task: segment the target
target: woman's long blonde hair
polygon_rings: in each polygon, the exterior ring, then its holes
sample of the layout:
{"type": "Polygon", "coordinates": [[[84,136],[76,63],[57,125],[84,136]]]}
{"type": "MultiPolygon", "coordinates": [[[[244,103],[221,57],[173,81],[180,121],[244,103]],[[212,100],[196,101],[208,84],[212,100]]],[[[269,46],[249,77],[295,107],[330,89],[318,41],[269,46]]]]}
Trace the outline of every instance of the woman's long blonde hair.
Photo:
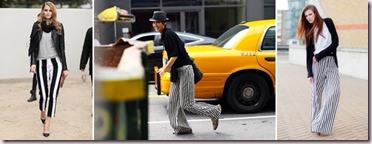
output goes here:
{"type": "Polygon", "coordinates": [[[41,23],[44,21],[46,21],[45,16],[44,18],[43,10],[46,5],[49,6],[52,11],[51,22],[56,29],[58,34],[61,34],[62,30],[61,24],[60,23],[57,19],[57,9],[56,7],[52,2],[49,1],[45,2],[42,6],[41,11],[38,15],[39,28],[41,28],[41,23]]]}
{"type": "Polygon", "coordinates": [[[314,5],[307,5],[303,10],[298,23],[297,30],[297,38],[302,40],[305,39],[306,44],[311,44],[314,39],[314,34],[316,30],[315,39],[316,41],[318,37],[322,31],[323,27],[323,19],[321,18],[319,13],[317,9],[314,5]],[[309,10],[313,11],[314,15],[315,16],[314,21],[312,24],[308,22],[305,16],[305,12],[308,10],[309,10]]]}

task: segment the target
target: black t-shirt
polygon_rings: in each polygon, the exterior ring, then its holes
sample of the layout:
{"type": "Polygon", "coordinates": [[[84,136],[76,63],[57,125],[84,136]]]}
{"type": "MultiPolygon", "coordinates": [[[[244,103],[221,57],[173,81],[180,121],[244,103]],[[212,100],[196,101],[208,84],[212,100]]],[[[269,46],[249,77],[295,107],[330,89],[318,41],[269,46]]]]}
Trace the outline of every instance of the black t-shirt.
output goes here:
{"type": "Polygon", "coordinates": [[[185,65],[190,65],[193,63],[192,62],[184,46],[184,44],[177,34],[171,30],[167,28],[165,28],[163,32],[161,34],[161,40],[167,53],[168,59],[169,59],[172,57],[177,57],[177,58],[173,65],[171,69],[171,81],[173,82],[178,78],[177,74],[176,69],[185,65]]]}
{"type": "Polygon", "coordinates": [[[185,49],[184,44],[177,34],[168,28],[167,27],[161,35],[161,39],[163,43],[169,59],[172,57],[177,57],[176,61],[175,62],[172,67],[172,69],[181,67],[185,65],[190,65],[192,64],[188,54],[185,49]]]}

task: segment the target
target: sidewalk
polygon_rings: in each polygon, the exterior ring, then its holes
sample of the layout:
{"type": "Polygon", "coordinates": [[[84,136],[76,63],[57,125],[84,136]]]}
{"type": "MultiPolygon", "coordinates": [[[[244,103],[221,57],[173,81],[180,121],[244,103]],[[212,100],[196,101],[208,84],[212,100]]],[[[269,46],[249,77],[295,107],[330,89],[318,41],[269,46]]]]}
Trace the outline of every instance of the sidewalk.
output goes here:
{"type": "MultiPolygon", "coordinates": [[[[38,100],[30,103],[26,101],[30,96],[29,91],[31,87],[32,79],[0,80],[0,139],[7,140],[90,140],[92,135],[92,107],[91,84],[89,80],[84,83],[78,78],[69,77],[65,82],[64,87],[60,89],[57,101],[56,113],[56,117],[52,118],[50,131],[51,135],[46,138],[42,136],[42,124],[40,120],[40,112],[38,106],[38,100]]],[[[37,95],[37,99],[39,100],[39,95],[37,95]]]]}
{"type": "Polygon", "coordinates": [[[286,61],[278,61],[277,84],[277,124],[277,138],[280,140],[368,140],[368,80],[363,80],[340,74],[341,92],[337,113],[333,127],[333,131],[331,135],[326,137],[320,137],[310,132],[310,126],[309,122],[310,120],[311,98],[311,86],[307,79],[307,74],[306,67],[297,65],[291,64],[286,61]]]}

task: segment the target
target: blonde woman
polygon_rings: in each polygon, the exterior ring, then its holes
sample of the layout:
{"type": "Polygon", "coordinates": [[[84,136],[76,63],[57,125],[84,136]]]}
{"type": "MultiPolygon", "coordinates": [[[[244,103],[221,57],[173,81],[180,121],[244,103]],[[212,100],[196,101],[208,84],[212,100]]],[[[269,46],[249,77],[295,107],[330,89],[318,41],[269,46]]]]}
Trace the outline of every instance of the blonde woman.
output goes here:
{"type": "Polygon", "coordinates": [[[65,51],[64,32],[63,25],[57,19],[57,13],[55,5],[51,2],[45,2],[42,6],[38,19],[33,25],[32,30],[30,37],[30,46],[29,50],[31,57],[30,67],[30,71],[37,75],[38,83],[40,91],[40,95],[39,108],[41,112],[40,114],[40,118],[43,124],[43,136],[48,137],[50,134],[50,130],[51,118],[55,116],[56,110],[56,105],[58,93],[62,77],[67,77],[68,73],[65,55],[65,51]]]}
{"type": "Polygon", "coordinates": [[[308,78],[312,86],[312,99],[311,122],[311,132],[316,133],[320,136],[326,136],[331,134],[332,129],[337,109],[340,93],[340,83],[338,69],[337,56],[336,54],[339,41],[335,26],[331,18],[322,19],[319,14],[317,8],[313,5],[307,5],[303,10],[299,21],[297,35],[299,39],[305,39],[306,45],[308,78]],[[323,95],[323,89],[325,89],[325,94],[323,95]]]}

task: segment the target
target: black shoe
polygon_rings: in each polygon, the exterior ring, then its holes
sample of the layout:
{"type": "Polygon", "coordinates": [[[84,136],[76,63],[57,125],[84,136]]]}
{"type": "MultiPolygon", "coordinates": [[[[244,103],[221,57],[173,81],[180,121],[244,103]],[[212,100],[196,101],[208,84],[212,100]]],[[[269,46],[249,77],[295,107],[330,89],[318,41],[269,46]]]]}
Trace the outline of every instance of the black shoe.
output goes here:
{"type": "Polygon", "coordinates": [[[36,101],[37,99],[35,95],[31,95],[31,97],[26,101],[29,102],[36,101]]]}
{"type": "MultiPolygon", "coordinates": [[[[211,118],[212,123],[213,127],[213,130],[216,130],[218,128],[219,122],[219,117],[215,118],[211,118]]],[[[220,112],[222,111],[221,107],[218,103],[217,107],[220,112]]]]}
{"type": "Polygon", "coordinates": [[[192,134],[192,129],[182,129],[177,132],[173,132],[173,134],[178,135],[192,134]]]}
{"type": "Polygon", "coordinates": [[[321,137],[329,136],[326,134],[322,134],[324,133],[317,132],[317,135],[321,137]]]}
{"type": "Polygon", "coordinates": [[[47,137],[51,134],[49,133],[43,133],[44,138],[45,137],[47,137]]]}
{"type": "Polygon", "coordinates": [[[31,102],[37,100],[36,95],[35,96],[36,91],[34,90],[30,90],[31,97],[30,95],[30,97],[27,101],[27,102],[31,102]]]}
{"type": "Polygon", "coordinates": [[[43,124],[45,124],[45,120],[47,119],[40,119],[43,124]]]}
{"type": "Polygon", "coordinates": [[[219,122],[219,118],[212,118],[211,121],[212,119],[213,130],[216,130],[218,127],[219,122]]]}

